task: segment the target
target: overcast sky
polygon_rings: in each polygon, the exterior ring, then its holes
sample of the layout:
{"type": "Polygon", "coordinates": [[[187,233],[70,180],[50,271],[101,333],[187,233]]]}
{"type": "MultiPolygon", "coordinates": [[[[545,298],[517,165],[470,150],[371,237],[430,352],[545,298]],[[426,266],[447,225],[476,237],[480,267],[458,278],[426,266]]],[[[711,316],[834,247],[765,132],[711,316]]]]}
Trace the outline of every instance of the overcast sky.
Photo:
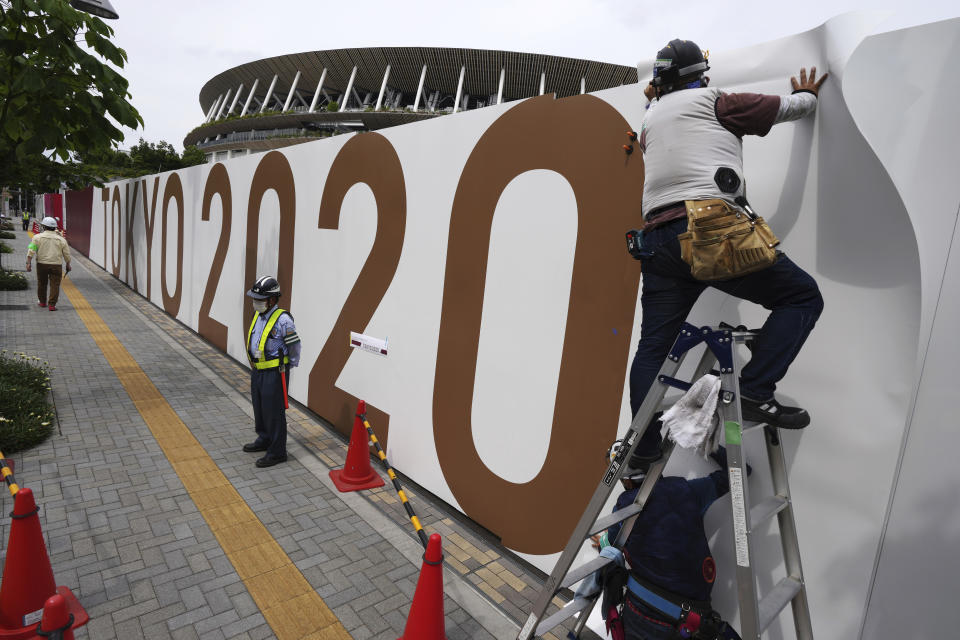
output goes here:
{"type": "Polygon", "coordinates": [[[880,31],[960,16],[960,3],[955,0],[807,0],[801,3],[764,0],[673,0],[482,0],[477,2],[402,0],[327,1],[319,0],[167,0],[155,3],[138,0],[111,0],[121,19],[108,22],[116,31],[115,42],[128,53],[128,62],[122,73],[130,82],[133,103],[145,121],[143,129],[127,131],[122,147],[128,148],[142,138],[152,142],[165,140],[181,150],[184,135],[204,119],[198,93],[205,82],[228,68],[257,59],[302,51],[371,46],[439,46],[496,49],[567,56],[631,65],[648,58],[673,37],[689,39],[714,52],[739,48],[805,31],[838,14],[853,10],[889,11],[891,15],[880,25],[880,31]]]}

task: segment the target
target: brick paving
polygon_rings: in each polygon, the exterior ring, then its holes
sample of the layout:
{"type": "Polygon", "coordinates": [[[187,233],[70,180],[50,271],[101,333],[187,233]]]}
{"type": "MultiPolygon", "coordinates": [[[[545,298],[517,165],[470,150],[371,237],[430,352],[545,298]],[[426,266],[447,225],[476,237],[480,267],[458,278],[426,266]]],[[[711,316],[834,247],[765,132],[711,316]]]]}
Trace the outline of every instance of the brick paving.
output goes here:
{"type": "MultiPolygon", "coordinates": [[[[273,638],[274,633],[105,358],[64,294],[55,313],[37,307],[33,273],[27,292],[0,292],[0,305],[23,305],[27,308],[0,310],[0,347],[30,353],[55,366],[52,376],[59,431],[41,446],[14,456],[18,482],[35,490],[57,582],[72,588],[92,617],[77,638],[273,638]]],[[[328,469],[343,466],[347,443],[317,416],[293,403],[288,413],[290,462],[263,471],[253,468],[254,454],[240,453],[239,446],[252,432],[248,371],[82,256],[76,256],[70,278],[119,339],[286,554],[355,639],[395,639],[402,633],[420,568],[422,549],[389,482],[383,489],[339,495],[327,476],[328,469]]],[[[515,638],[543,577],[418,487],[403,483],[427,532],[444,536],[446,633],[450,640],[515,638]]],[[[17,230],[16,253],[4,255],[4,266],[20,268],[28,237],[17,230]]],[[[4,558],[8,518],[0,519],[0,559],[4,558]]]]}

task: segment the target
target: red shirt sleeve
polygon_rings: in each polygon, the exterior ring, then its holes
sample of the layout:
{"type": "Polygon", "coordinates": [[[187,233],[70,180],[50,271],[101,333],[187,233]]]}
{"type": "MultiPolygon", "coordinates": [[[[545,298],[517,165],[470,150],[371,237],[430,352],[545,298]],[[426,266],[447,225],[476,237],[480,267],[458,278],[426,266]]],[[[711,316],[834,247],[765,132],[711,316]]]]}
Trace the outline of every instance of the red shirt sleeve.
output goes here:
{"type": "Polygon", "coordinates": [[[780,96],[751,93],[731,93],[720,95],[715,104],[715,110],[716,116],[721,125],[736,136],[752,135],[765,136],[773,126],[780,106],[780,96]]]}

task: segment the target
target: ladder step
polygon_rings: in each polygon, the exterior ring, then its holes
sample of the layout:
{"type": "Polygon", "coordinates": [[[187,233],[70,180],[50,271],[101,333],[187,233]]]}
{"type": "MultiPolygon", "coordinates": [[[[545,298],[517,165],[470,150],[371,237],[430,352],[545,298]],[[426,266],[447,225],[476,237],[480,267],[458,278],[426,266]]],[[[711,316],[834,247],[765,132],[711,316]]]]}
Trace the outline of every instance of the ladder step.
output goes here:
{"type": "Polygon", "coordinates": [[[605,530],[614,524],[621,522],[638,513],[642,510],[642,506],[635,503],[632,503],[626,507],[611,513],[598,519],[591,530],[589,535],[594,535],[605,530]]]}
{"type": "Polygon", "coordinates": [[[763,422],[744,421],[741,429],[744,434],[751,431],[767,426],[767,423],[763,422]]]}
{"type": "Polygon", "coordinates": [[[789,500],[779,495],[775,495],[758,503],[751,508],[750,513],[750,523],[752,530],[765,521],[781,511],[789,505],[789,500]]]}
{"type": "Polygon", "coordinates": [[[534,636],[541,636],[592,605],[594,599],[588,598],[578,598],[568,603],[561,609],[545,619],[537,626],[534,636]]]}
{"type": "Polygon", "coordinates": [[[799,580],[788,576],[780,581],[769,593],[760,600],[758,608],[759,628],[760,632],[764,631],[779,614],[793,599],[802,589],[802,585],[799,580]]]}
{"type": "Polygon", "coordinates": [[[603,556],[599,556],[584,564],[571,570],[567,574],[561,582],[557,591],[567,588],[598,570],[610,564],[613,561],[603,556]]]}

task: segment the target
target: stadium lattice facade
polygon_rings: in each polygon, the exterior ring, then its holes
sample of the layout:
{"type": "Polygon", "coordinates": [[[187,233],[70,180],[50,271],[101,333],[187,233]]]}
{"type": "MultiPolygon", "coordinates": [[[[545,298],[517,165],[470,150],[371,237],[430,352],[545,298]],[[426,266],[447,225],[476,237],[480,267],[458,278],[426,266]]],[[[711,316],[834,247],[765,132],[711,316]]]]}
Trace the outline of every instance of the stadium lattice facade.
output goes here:
{"type": "Polygon", "coordinates": [[[343,132],[373,130],[548,93],[561,97],[605,89],[638,81],[635,67],[549,55],[478,49],[409,47],[374,47],[316,51],[272,57],[247,63],[224,71],[207,82],[200,91],[200,104],[205,115],[203,123],[185,136],[184,145],[198,145],[211,161],[291,145],[343,132]]]}

